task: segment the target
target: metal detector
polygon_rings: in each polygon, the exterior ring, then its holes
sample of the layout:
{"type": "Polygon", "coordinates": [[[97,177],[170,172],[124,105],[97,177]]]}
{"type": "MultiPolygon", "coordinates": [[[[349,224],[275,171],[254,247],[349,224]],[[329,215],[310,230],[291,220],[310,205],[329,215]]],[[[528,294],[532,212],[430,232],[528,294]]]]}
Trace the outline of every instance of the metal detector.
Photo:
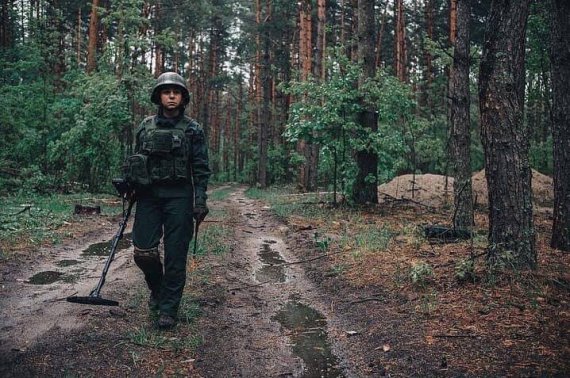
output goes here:
{"type": "Polygon", "coordinates": [[[123,218],[120,224],[120,226],[112,241],[109,255],[107,259],[101,276],[98,285],[91,292],[88,296],[71,296],[66,298],[67,302],[95,305],[118,306],[119,302],[113,300],[105,299],[100,297],[100,292],[105,282],[105,279],[109,269],[110,265],[114,258],[115,253],[117,249],[119,241],[122,239],[124,231],[134,203],[134,199],[130,199],[126,210],[125,210],[123,201],[123,218]]]}

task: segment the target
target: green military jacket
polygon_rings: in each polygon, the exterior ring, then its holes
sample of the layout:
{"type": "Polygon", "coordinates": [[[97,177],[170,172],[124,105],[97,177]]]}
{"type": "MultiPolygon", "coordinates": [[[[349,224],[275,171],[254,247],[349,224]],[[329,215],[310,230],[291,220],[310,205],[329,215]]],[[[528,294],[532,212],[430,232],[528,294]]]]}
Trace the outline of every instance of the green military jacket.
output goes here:
{"type": "Polygon", "coordinates": [[[190,180],[182,183],[171,183],[167,184],[155,183],[147,187],[137,189],[137,196],[150,196],[162,198],[187,197],[194,196],[196,204],[201,203],[205,204],[208,181],[211,172],[209,168],[208,153],[204,132],[201,126],[194,120],[189,117],[183,115],[175,119],[169,119],[159,116],[151,116],[144,119],[136,130],[135,139],[135,153],[141,153],[141,143],[143,136],[147,129],[154,127],[158,129],[175,127],[185,129],[184,133],[187,139],[188,153],[187,169],[190,180]]]}

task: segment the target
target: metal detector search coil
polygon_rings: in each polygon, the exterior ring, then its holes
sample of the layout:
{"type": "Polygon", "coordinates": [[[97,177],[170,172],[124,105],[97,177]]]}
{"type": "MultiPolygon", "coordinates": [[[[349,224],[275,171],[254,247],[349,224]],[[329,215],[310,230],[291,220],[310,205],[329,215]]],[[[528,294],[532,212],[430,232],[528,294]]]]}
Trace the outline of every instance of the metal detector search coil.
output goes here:
{"type": "Polygon", "coordinates": [[[122,238],[135,200],[130,199],[126,211],[123,206],[123,218],[120,224],[120,226],[112,241],[111,248],[98,284],[95,289],[92,290],[89,296],[71,296],[66,298],[67,301],[73,303],[110,306],[118,306],[119,302],[113,300],[105,299],[100,297],[100,292],[105,282],[105,279],[109,269],[110,265],[113,260],[119,242],[122,238]]]}

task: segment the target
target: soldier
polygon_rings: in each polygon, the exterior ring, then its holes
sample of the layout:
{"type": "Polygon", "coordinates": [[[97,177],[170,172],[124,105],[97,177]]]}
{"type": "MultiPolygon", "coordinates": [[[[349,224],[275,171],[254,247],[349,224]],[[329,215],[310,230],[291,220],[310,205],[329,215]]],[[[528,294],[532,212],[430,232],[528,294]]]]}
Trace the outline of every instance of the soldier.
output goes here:
{"type": "Polygon", "coordinates": [[[208,213],[206,189],[210,172],[208,165],[208,155],[203,130],[198,123],[184,114],[184,110],[190,99],[190,94],[182,77],[174,72],[167,72],[159,76],[151,94],[151,101],[158,106],[158,114],[144,119],[136,132],[135,154],[127,159],[126,179],[133,185],[137,203],[133,229],[134,261],[143,272],[150,291],[149,309],[159,312],[158,327],[163,329],[172,328],[176,323],[178,310],[186,280],[186,264],[189,245],[193,235],[193,219],[200,223],[208,213]],[[164,265],[162,264],[158,247],[162,237],[164,246],[164,265]]]}

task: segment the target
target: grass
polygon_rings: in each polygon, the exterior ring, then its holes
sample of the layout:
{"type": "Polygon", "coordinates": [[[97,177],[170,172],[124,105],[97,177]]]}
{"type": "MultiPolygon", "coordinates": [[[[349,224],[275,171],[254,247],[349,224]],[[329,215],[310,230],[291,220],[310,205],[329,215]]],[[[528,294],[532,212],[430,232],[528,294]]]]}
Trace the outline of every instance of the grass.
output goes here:
{"type": "Polygon", "coordinates": [[[109,205],[110,195],[74,194],[70,195],[36,196],[24,195],[6,197],[2,198],[3,205],[0,211],[0,258],[9,258],[9,250],[20,247],[36,246],[46,244],[59,244],[66,237],[72,236],[63,226],[73,222],[73,213],[75,204],[81,204],[93,206],[101,206],[101,214],[117,214],[117,205],[109,205]]]}
{"type": "Polygon", "coordinates": [[[233,192],[235,188],[231,187],[223,187],[212,190],[208,195],[208,199],[212,201],[222,201],[228,198],[229,194],[233,192]]]}
{"type": "MultiPolygon", "coordinates": [[[[209,223],[206,227],[200,228],[197,238],[197,245],[196,256],[203,256],[210,253],[212,254],[219,255],[229,252],[230,247],[226,241],[231,236],[232,230],[230,226],[222,223],[209,223]]],[[[190,247],[193,252],[193,245],[194,241],[193,240],[190,247]]],[[[214,218],[215,214],[219,212],[214,212],[214,218]]]]}
{"type": "MultiPolygon", "coordinates": [[[[186,350],[195,350],[202,342],[201,338],[193,331],[192,326],[201,314],[200,307],[198,303],[188,294],[184,294],[182,298],[178,313],[178,317],[179,323],[177,327],[177,332],[173,335],[160,330],[153,326],[140,326],[135,328],[128,332],[127,336],[131,343],[140,346],[150,348],[157,348],[167,350],[181,351],[186,350]],[[190,327],[182,330],[178,327],[190,327]]],[[[141,306],[147,295],[146,291],[140,290],[129,305],[141,306]]],[[[156,314],[152,314],[151,319],[156,321],[156,314]]]]}

